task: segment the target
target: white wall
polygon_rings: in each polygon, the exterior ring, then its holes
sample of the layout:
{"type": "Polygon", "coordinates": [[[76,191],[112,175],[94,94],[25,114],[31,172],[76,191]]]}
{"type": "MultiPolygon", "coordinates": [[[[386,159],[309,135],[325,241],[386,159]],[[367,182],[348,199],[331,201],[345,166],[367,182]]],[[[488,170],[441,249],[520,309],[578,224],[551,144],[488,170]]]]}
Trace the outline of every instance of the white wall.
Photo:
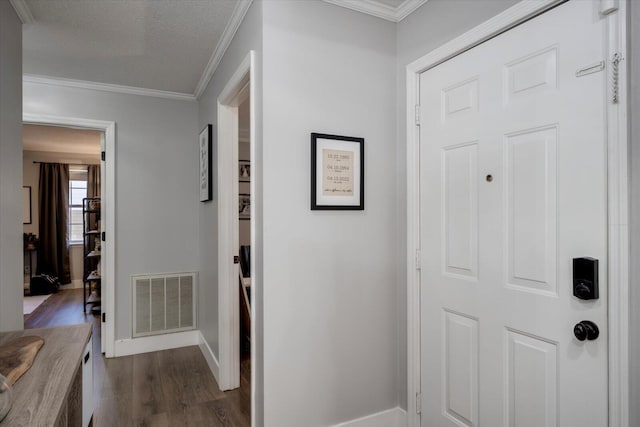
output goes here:
{"type": "Polygon", "coordinates": [[[131,338],[131,291],[130,278],[131,274],[198,271],[198,203],[197,140],[198,136],[197,103],[134,95],[128,95],[31,83],[24,83],[24,113],[72,117],[116,122],[115,219],[116,235],[115,258],[115,300],[116,339],[131,338]]]}
{"type": "Polygon", "coordinates": [[[397,283],[396,180],[399,173],[396,161],[396,96],[395,27],[393,23],[319,1],[264,1],[263,131],[264,306],[265,426],[326,426],[398,406],[398,295],[401,284],[397,283]],[[312,131],[365,138],[365,211],[310,211],[310,135],[312,131]]]}
{"type": "Polygon", "coordinates": [[[0,201],[0,331],[23,329],[22,300],[22,251],[22,150],[22,84],[22,24],[8,1],[0,1],[0,201]]]}
{"type": "MultiPolygon", "coordinates": [[[[218,286],[217,210],[218,204],[216,191],[217,185],[216,169],[217,125],[217,98],[233,74],[252,49],[256,54],[256,78],[257,90],[255,102],[256,110],[256,132],[258,136],[255,142],[257,155],[255,162],[260,162],[262,149],[260,136],[262,132],[261,92],[262,74],[261,58],[262,52],[262,0],[254,0],[207,88],[199,100],[199,111],[198,130],[203,129],[206,124],[213,124],[213,148],[214,158],[213,201],[199,204],[198,212],[199,218],[199,265],[200,277],[198,326],[205,340],[214,353],[215,357],[219,359],[218,286]]],[[[262,418],[262,377],[262,331],[258,330],[253,338],[256,342],[256,365],[251,367],[256,385],[256,405],[252,410],[258,420],[262,418]]],[[[260,310],[262,294],[260,286],[254,280],[252,288],[252,301],[256,306],[256,323],[261,324],[262,314],[260,310]]],[[[258,257],[252,268],[254,272],[261,271],[260,249],[252,248],[258,257]]],[[[261,248],[261,233],[257,232],[257,246],[261,248]]],[[[260,209],[260,191],[258,191],[256,209],[260,209]]],[[[260,178],[255,174],[256,169],[252,163],[254,176],[260,186],[260,178]]],[[[256,227],[260,228],[261,224],[256,222],[256,227]]]]}
{"type": "MultiPolygon", "coordinates": [[[[406,283],[406,176],[405,172],[406,158],[406,66],[440,46],[516,4],[520,0],[430,0],[397,25],[397,72],[398,126],[397,132],[398,140],[396,158],[398,163],[397,200],[397,231],[399,238],[397,255],[398,273],[398,283],[406,283]]],[[[406,287],[402,287],[398,300],[399,304],[398,310],[400,314],[398,331],[400,352],[399,375],[401,381],[399,398],[403,408],[407,408],[406,395],[407,380],[406,301],[406,287]]]]}
{"type": "Polygon", "coordinates": [[[631,179],[630,188],[631,194],[630,235],[631,253],[630,302],[631,306],[630,321],[630,382],[631,387],[630,402],[630,426],[640,426],[640,398],[640,265],[638,261],[640,257],[640,120],[637,120],[640,116],[640,3],[630,0],[630,36],[629,65],[631,108],[629,116],[631,145],[631,163],[630,167],[631,179]]]}

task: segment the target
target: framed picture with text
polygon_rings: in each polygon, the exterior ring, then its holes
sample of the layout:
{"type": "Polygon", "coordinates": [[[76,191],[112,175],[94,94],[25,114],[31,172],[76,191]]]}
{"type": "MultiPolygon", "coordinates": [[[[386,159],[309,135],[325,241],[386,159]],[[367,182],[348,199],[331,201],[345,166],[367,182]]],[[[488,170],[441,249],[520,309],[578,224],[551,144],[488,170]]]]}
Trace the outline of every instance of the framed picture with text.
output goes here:
{"type": "Polygon", "coordinates": [[[364,210],[364,138],[353,137],[315,133],[311,133],[311,210],[364,210]]]}
{"type": "Polygon", "coordinates": [[[212,200],[212,125],[208,124],[200,133],[199,138],[199,174],[200,196],[200,201],[204,202],[212,200]]]}

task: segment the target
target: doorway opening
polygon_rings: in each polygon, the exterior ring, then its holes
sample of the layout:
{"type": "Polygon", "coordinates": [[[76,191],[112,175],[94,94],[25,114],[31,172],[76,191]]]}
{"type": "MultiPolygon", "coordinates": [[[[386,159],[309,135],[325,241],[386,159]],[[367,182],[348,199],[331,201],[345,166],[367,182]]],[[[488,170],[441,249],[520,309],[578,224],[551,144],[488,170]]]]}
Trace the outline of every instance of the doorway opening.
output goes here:
{"type": "MultiPolygon", "coordinates": [[[[44,125],[23,124],[23,206],[24,292],[24,314],[27,319],[39,315],[37,308],[58,290],[83,289],[84,311],[99,317],[101,313],[101,196],[104,187],[101,177],[101,155],[104,136],[104,131],[44,125]]],[[[76,324],[80,317],[72,313],[61,320],[76,324]]]]}
{"type": "MultiPolygon", "coordinates": [[[[24,155],[25,175],[30,174],[30,182],[46,183],[57,180],[56,189],[63,193],[62,197],[51,195],[54,200],[62,201],[59,218],[65,218],[66,231],[58,242],[58,247],[67,248],[76,259],[69,264],[69,270],[75,268],[75,272],[68,271],[69,277],[73,272],[76,282],[71,281],[71,285],[82,289],[75,292],[84,292],[83,307],[79,316],[100,326],[100,339],[94,339],[97,349],[108,357],[114,357],[114,328],[113,303],[115,296],[114,286],[115,232],[114,222],[115,214],[115,122],[32,114],[23,114],[23,124],[29,132],[33,131],[44,144],[40,146],[40,151],[46,144],[45,134],[61,133],[63,140],[73,139],[73,135],[83,138],[92,137],[94,142],[82,150],[71,151],[68,145],[51,143],[53,153],[43,153],[36,151],[24,155]],[[40,179],[41,170],[58,179],[40,179]],[[98,146],[94,146],[97,138],[98,146]]],[[[44,222],[45,214],[39,220],[43,227],[38,226],[37,235],[34,228],[25,237],[25,248],[28,240],[38,241],[28,248],[42,256],[45,252],[39,231],[53,226],[44,222]]],[[[31,274],[46,273],[43,268],[52,269],[40,259],[40,270],[32,259],[31,274]]],[[[40,188],[37,192],[31,191],[31,200],[37,199],[40,206],[39,193],[53,193],[40,188]]],[[[28,323],[46,326],[54,326],[54,324],[44,324],[30,318],[28,323]]],[[[83,322],[74,314],[68,313],[76,323],[83,322]]],[[[56,275],[66,275],[63,266],[56,275]]],[[[37,212],[46,212],[42,205],[37,212]]],[[[25,255],[25,266],[29,262],[25,255]]]]}
{"type": "Polygon", "coordinates": [[[251,289],[251,244],[252,238],[251,231],[252,227],[251,206],[251,143],[249,126],[250,122],[250,98],[248,88],[240,95],[243,99],[238,108],[238,221],[239,225],[238,232],[239,280],[240,340],[240,386],[251,383],[251,289]]]}
{"type": "MultiPolygon", "coordinates": [[[[219,331],[219,385],[222,390],[231,390],[251,383],[251,409],[255,408],[256,327],[256,289],[260,282],[255,266],[256,252],[256,174],[255,105],[254,52],[252,51],[239,66],[218,98],[217,190],[218,198],[218,301],[219,331]]],[[[252,409],[252,419],[256,414],[252,409]]]]}

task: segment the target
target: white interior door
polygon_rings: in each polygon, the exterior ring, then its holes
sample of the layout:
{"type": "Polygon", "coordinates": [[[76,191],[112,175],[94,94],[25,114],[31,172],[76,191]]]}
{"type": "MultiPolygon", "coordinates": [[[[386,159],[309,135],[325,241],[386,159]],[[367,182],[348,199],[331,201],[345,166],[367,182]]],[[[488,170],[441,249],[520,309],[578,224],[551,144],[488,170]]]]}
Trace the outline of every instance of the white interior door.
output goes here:
{"type": "Polygon", "coordinates": [[[607,425],[607,263],[605,73],[601,71],[578,77],[575,72],[604,60],[605,29],[595,1],[583,0],[564,4],[423,73],[420,79],[421,126],[420,130],[421,246],[421,382],[422,426],[602,427],[607,425]],[[584,301],[573,296],[572,260],[579,256],[599,259],[599,300],[584,301]],[[579,341],[574,335],[574,326],[585,319],[596,323],[600,333],[598,339],[579,341]]]}

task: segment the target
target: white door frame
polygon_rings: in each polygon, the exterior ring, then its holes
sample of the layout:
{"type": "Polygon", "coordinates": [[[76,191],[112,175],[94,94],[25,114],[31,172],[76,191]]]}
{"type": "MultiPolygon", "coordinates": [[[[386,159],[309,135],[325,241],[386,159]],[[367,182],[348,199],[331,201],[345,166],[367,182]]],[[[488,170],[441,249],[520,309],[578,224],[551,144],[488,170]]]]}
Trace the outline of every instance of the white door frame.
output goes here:
{"type": "MultiPolygon", "coordinates": [[[[420,276],[419,265],[420,243],[419,130],[414,113],[419,111],[419,79],[421,73],[507,30],[560,4],[565,0],[551,0],[529,1],[524,0],[408,65],[406,70],[407,192],[407,377],[408,426],[420,426],[420,417],[417,412],[420,398],[420,276]]],[[[610,84],[607,90],[608,170],[608,254],[609,306],[609,427],[628,427],[629,391],[628,371],[629,361],[628,343],[629,321],[629,275],[628,196],[627,78],[626,67],[622,64],[619,68],[618,103],[612,103],[613,90],[610,84]]],[[[605,59],[610,82],[612,70],[611,63],[614,53],[619,53],[622,58],[626,58],[627,24],[627,0],[600,0],[601,8],[613,6],[608,12],[607,19],[608,40],[605,59]]]]}
{"type": "Polygon", "coordinates": [[[102,244],[103,250],[106,255],[102,268],[105,273],[104,287],[106,291],[102,293],[101,311],[105,314],[105,320],[102,324],[102,333],[103,341],[102,350],[107,357],[114,357],[115,339],[115,312],[114,308],[115,296],[115,159],[116,123],[112,121],[107,121],[70,117],[23,113],[23,123],[28,124],[59,126],[102,131],[104,135],[105,147],[103,147],[105,152],[106,195],[105,199],[106,207],[106,218],[104,218],[103,225],[107,238],[102,244]]]}
{"type": "MultiPolygon", "coordinates": [[[[230,390],[240,386],[239,321],[239,264],[234,264],[235,249],[238,245],[239,220],[238,215],[238,107],[248,94],[251,100],[250,107],[250,133],[252,168],[252,178],[250,183],[251,223],[251,241],[252,291],[259,282],[260,278],[256,277],[255,260],[256,245],[255,214],[256,185],[255,150],[256,141],[255,122],[255,89],[256,85],[255,72],[255,52],[251,50],[229,80],[217,100],[217,183],[218,205],[218,310],[219,344],[219,386],[221,390],[230,390]]],[[[251,356],[252,372],[255,365],[255,334],[257,318],[255,297],[251,300],[251,356]]],[[[252,393],[252,404],[255,408],[252,393]]],[[[254,387],[252,374],[252,390],[254,387]]]]}

